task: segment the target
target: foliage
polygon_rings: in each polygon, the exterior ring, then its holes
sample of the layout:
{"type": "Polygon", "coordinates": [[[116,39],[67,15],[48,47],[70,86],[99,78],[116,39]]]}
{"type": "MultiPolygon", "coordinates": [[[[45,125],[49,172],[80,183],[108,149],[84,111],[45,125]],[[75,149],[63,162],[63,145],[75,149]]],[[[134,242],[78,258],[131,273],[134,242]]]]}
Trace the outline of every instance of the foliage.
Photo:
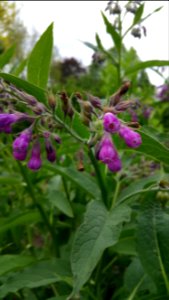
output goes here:
{"type": "Polygon", "coordinates": [[[96,33],[96,45],[86,44],[94,50],[93,62],[87,71],[73,58],[51,65],[53,38],[53,23],[48,27],[34,46],[29,56],[12,73],[5,73],[3,68],[10,64],[15,50],[13,46],[0,55],[0,134],[0,182],[1,186],[0,219],[0,298],[7,300],[15,299],[32,300],[44,299],[55,300],[86,299],[139,300],[167,300],[169,296],[169,242],[168,238],[169,220],[169,159],[168,128],[166,108],[168,108],[168,80],[157,95],[145,69],[169,65],[168,61],[153,61],[141,62],[134,48],[127,50],[123,40],[126,34],[130,32],[136,37],[135,25],[138,33],[142,34],[142,23],[150,14],[144,17],[144,5],[138,1],[128,2],[126,8],[127,13],[133,13],[130,28],[123,28],[122,15],[119,1],[108,2],[107,10],[117,17],[113,25],[103,13],[103,19],[107,33],[111,36],[113,44],[111,49],[105,50],[100,37],[96,33]],[[25,78],[19,75],[26,69],[25,78]],[[121,163],[113,169],[115,161],[121,163]]]}

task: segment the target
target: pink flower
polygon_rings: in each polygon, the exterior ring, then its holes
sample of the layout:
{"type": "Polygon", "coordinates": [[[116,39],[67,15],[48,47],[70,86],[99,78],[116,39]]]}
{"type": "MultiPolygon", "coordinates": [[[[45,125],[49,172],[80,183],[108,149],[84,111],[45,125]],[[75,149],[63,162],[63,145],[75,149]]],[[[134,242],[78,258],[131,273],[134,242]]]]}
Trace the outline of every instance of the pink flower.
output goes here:
{"type": "Polygon", "coordinates": [[[125,142],[128,147],[133,148],[137,148],[141,145],[142,141],[140,134],[134,131],[128,127],[126,126],[121,126],[120,131],[119,129],[119,134],[122,139],[124,139],[125,142]]]}
{"type": "Polygon", "coordinates": [[[28,163],[28,168],[30,168],[30,169],[35,171],[36,170],[40,169],[40,168],[42,164],[41,158],[40,147],[40,143],[37,139],[33,146],[31,154],[31,157],[28,163]]]}
{"type": "Polygon", "coordinates": [[[118,118],[112,113],[109,112],[105,114],[103,118],[103,123],[105,131],[112,133],[118,132],[120,128],[120,122],[118,118]]]}

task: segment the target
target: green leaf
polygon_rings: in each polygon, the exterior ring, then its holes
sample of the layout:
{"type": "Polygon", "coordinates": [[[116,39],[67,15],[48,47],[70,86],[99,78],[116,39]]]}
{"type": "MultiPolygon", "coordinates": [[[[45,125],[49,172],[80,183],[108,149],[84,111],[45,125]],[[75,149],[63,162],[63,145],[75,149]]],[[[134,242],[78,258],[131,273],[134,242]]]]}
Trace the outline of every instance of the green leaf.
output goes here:
{"type": "Polygon", "coordinates": [[[139,133],[140,131],[142,138],[142,144],[136,151],[143,153],[154,159],[164,163],[165,164],[169,165],[169,149],[168,149],[162,144],[158,141],[158,139],[151,135],[151,133],[146,130],[145,131],[143,127],[142,130],[138,130],[139,133]]]}
{"type": "Polygon", "coordinates": [[[104,52],[105,50],[103,46],[100,38],[98,34],[96,33],[95,39],[96,38],[97,45],[99,49],[100,50],[104,52]]]}
{"type": "Polygon", "coordinates": [[[28,60],[27,77],[28,81],[42,88],[46,88],[47,83],[48,79],[50,65],[52,53],[53,43],[53,22],[46,30],[35,45],[32,51],[28,60]]]}
{"type": "Polygon", "coordinates": [[[134,25],[140,22],[142,16],[144,11],[144,4],[140,5],[136,12],[134,17],[133,24],[134,25]]]}
{"type": "Polygon", "coordinates": [[[87,46],[89,48],[96,52],[98,51],[97,46],[96,46],[91,43],[87,42],[83,42],[83,44],[87,46]]]}
{"type": "Polygon", "coordinates": [[[34,262],[35,260],[34,258],[30,256],[16,255],[0,255],[0,267],[1,265],[0,272],[0,276],[1,276],[6,273],[23,268],[28,265],[34,262]]]}
{"type": "Polygon", "coordinates": [[[104,22],[106,26],[106,30],[108,34],[109,33],[112,38],[112,39],[117,50],[118,51],[120,50],[121,44],[121,38],[119,34],[116,30],[114,26],[110,23],[104,14],[102,12],[102,15],[104,22]]]}
{"type": "Polygon", "coordinates": [[[47,166],[47,164],[43,166],[45,167],[45,168],[52,171],[56,174],[59,174],[63,176],[69,180],[74,184],[78,186],[89,195],[93,198],[100,199],[101,197],[100,191],[98,186],[96,182],[89,174],[85,172],[81,173],[72,167],[65,168],[57,166],[52,166],[48,164],[47,166]]]}
{"type": "Polygon", "coordinates": [[[140,289],[141,288],[144,290],[151,290],[154,292],[155,292],[155,288],[152,281],[151,280],[148,276],[149,275],[145,274],[144,270],[138,258],[134,258],[132,262],[127,269],[124,276],[124,283],[126,291],[127,291],[128,297],[126,297],[126,300],[134,300],[136,295],[140,289]]]}
{"type": "Polygon", "coordinates": [[[136,64],[133,66],[132,66],[125,71],[125,74],[126,76],[130,74],[138,71],[144,69],[153,67],[168,66],[169,66],[169,60],[151,60],[149,61],[141,62],[136,64]]]}
{"type": "Polygon", "coordinates": [[[23,288],[35,288],[43,286],[54,283],[55,282],[62,281],[71,282],[71,273],[70,268],[67,261],[65,261],[58,259],[53,259],[51,260],[38,262],[31,266],[26,268],[22,271],[18,272],[15,272],[4,278],[3,279],[3,283],[0,288],[0,297],[4,297],[9,293],[15,293],[19,290],[23,288]]]}
{"type": "Polygon", "coordinates": [[[27,59],[24,59],[19,63],[20,64],[16,66],[18,67],[13,68],[11,72],[10,70],[10,74],[15,75],[13,76],[18,76],[22,73],[25,68],[27,63],[27,59]]]}
{"type": "Polygon", "coordinates": [[[138,219],[138,226],[136,234],[137,240],[137,250],[142,264],[145,271],[152,279],[156,285],[156,286],[160,294],[166,291],[169,295],[169,241],[168,237],[169,221],[169,216],[162,208],[159,202],[157,201],[155,193],[147,196],[144,200],[141,207],[140,212],[138,219]]]}
{"type": "Polygon", "coordinates": [[[46,103],[47,101],[45,93],[45,90],[42,89],[24,80],[9,74],[5,73],[0,73],[0,77],[9,82],[13,84],[18,88],[23,90],[29,94],[34,96],[41,102],[46,103]]]}
{"type": "Polygon", "coordinates": [[[0,218],[0,233],[2,233],[10,229],[12,229],[17,226],[27,224],[36,223],[41,220],[41,216],[40,216],[39,212],[35,211],[30,211],[26,212],[22,212],[14,216],[13,216],[6,218],[0,218]]]}
{"type": "Polygon", "coordinates": [[[8,65],[8,63],[14,54],[16,47],[14,44],[13,46],[12,46],[8,49],[2,54],[0,56],[0,69],[2,69],[7,63],[8,65]]]}
{"type": "Polygon", "coordinates": [[[88,139],[90,135],[88,128],[83,124],[79,113],[75,112],[73,118],[72,124],[72,128],[81,138],[88,139]]]}
{"type": "Polygon", "coordinates": [[[15,177],[13,176],[8,176],[4,175],[6,176],[0,176],[0,183],[2,184],[13,185],[20,184],[21,182],[21,178],[18,177],[20,176],[15,175],[15,177]]]}
{"type": "Polygon", "coordinates": [[[48,184],[48,189],[47,196],[49,200],[49,201],[52,205],[52,206],[57,208],[61,211],[66,215],[70,217],[73,217],[73,212],[70,204],[65,195],[63,191],[58,190],[58,187],[56,185],[56,177],[52,178],[48,184]]]}
{"type": "Polygon", "coordinates": [[[89,278],[92,272],[96,266],[103,253],[105,249],[117,243],[122,227],[122,223],[129,221],[131,211],[128,206],[121,205],[115,208],[110,212],[106,209],[103,203],[98,201],[94,201],[89,203],[83,224],[80,227],[77,231],[74,242],[72,248],[71,262],[74,279],[74,285],[73,296],[80,290],[83,285],[89,278]]]}
{"type": "Polygon", "coordinates": [[[136,195],[149,190],[149,188],[147,186],[151,186],[153,184],[157,183],[157,181],[160,181],[162,175],[159,173],[152,176],[147,177],[136,181],[132,183],[127,187],[123,190],[122,191],[119,196],[117,201],[119,202],[123,202],[132,197],[136,195]],[[146,189],[145,187],[146,186],[146,189]]]}

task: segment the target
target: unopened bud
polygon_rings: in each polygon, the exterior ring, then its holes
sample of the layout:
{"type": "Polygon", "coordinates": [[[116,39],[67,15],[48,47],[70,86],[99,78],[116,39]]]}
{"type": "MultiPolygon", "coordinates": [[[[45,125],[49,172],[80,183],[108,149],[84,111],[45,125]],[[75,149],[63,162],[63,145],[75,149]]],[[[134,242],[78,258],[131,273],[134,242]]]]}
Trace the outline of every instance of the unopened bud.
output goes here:
{"type": "Polygon", "coordinates": [[[37,102],[36,106],[33,107],[32,110],[35,114],[39,115],[45,112],[46,110],[45,106],[43,106],[45,105],[39,102],[37,102]]]}
{"type": "Polygon", "coordinates": [[[117,3],[113,6],[115,7],[110,7],[109,10],[110,14],[120,14],[121,13],[121,9],[119,5],[117,3]]]}
{"type": "Polygon", "coordinates": [[[99,98],[94,96],[90,94],[87,94],[88,98],[88,100],[92,105],[94,107],[100,109],[102,109],[101,104],[101,102],[99,98]]]}
{"type": "Polygon", "coordinates": [[[68,97],[66,93],[64,92],[60,92],[59,94],[60,96],[61,101],[62,99],[62,109],[66,118],[67,114],[70,118],[72,118],[74,113],[72,106],[68,97]]]}
{"type": "Polygon", "coordinates": [[[50,107],[54,110],[56,106],[56,100],[54,95],[52,94],[50,94],[48,98],[48,102],[50,107]]]}
{"type": "Polygon", "coordinates": [[[133,105],[134,101],[130,100],[126,101],[122,101],[118,103],[115,107],[115,108],[117,111],[121,112],[125,111],[133,105]]]}
{"type": "Polygon", "coordinates": [[[131,32],[132,35],[137,38],[141,38],[141,31],[139,27],[135,28],[133,28],[131,32]]]}

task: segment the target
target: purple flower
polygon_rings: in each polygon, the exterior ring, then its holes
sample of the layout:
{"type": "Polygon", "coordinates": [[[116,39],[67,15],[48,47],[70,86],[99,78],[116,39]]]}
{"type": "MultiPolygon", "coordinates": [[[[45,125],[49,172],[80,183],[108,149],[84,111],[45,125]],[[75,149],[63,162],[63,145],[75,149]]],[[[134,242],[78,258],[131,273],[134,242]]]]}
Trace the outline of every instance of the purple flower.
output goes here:
{"type": "Polygon", "coordinates": [[[118,118],[112,113],[109,112],[105,114],[103,119],[103,123],[105,131],[112,133],[118,132],[120,128],[120,122],[118,118]]]}
{"type": "Polygon", "coordinates": [[[119,134],[122,139],[124,139],[125,142],[128,147],[133,148],[137,148],[141,145],[142,141],[140,134],[134,131],[128,127],[126,126],[121,126],[120,131],[119,129],[119,134]]]}
{"type": "Polygon", "coordinates": [[[118,154],[109,164],[108,162],[108,167],[111,172],[117,172],[121,170],[122,166],[120,158],[119,159],[118,154]]]}
{"type": "Polygon", "coordinates": [[[52,144],[51,143],[50,139],[48,138],[46,138],[45,141],[45,145],[47,156],[48,161],[53,162],[57,161],[56,160],[56,152],[52,144]]]}
{"type": "Polygon", "coordinates": [[[12,131],[12,126],[11,128],[12,124],[13,124],[19,121],[27,120],[31,121],[33,120],[32,117],[31,117],[26,114],[17,112],[15,113],[1,113],[0,116],[0,132],[11,133],[12,131]]]}
{"type": "Polygon", "coordinates": [[[0,132],[10,133],[12,130],[11,125],[16,122],[18,121],[18,115],[16,114],[15,114],[4,113],[0,114],[0,132]]]}
{"type": "Polygon", "coordinates": [[[169,101],[169,85],[165,84],[160,86],[156,89],[158,89],[157,93],[157,97],[162,101],[169,101]]]}
{"type": "Polygon", "coordinates": [[[40,142],[37,140],[36,140],[33,146],[31,154],[31,157],[28,163],[28,168],[30,168],[30,169],[35,171],[39,169],[40,169],[40,168],[42,164],[41,158],[40,147],[40,142]]]}
{"type": "Polygon", "coordinates": [[[112,161],[112,160],[116,155],[117,152],[113,144],[110,136],[106,135],[106,137],[105,135],[101,141],[100,147],[98,155],[99,160],[100,160],[106,164],[107,164],[112,161]]]}
{"type": "Polygon", "coordinates": [[[13,155],[16,160],[20,160],[22,161],[26,159],[29,143],[30,143],[32,134],[32,130],[30,129],[25,129],[20,135],[20,136],[15,139],[13,143],[13,155]]]}

